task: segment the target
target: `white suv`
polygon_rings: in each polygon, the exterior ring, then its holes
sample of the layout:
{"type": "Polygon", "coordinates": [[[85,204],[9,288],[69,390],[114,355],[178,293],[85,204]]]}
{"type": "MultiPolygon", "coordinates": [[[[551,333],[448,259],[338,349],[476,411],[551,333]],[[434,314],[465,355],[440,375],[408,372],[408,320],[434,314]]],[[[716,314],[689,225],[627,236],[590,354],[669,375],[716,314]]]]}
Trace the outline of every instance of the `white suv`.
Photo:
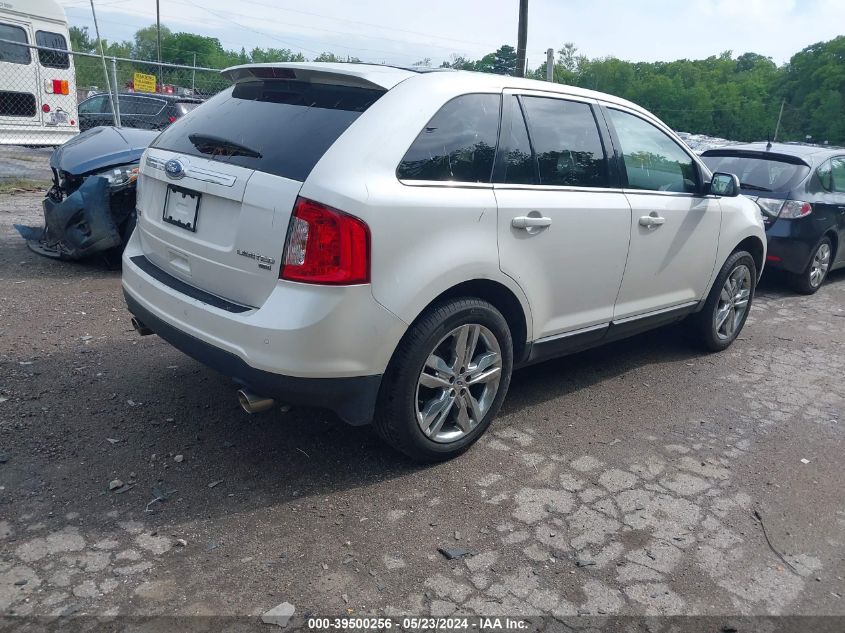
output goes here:
{"type": "Polygon", "coordinates": [[[272,406],[273,401],[328,407],[352,425],[371,423],[390,444],[417,460],[445,459],[464,451],[486,430],[505,397],[513,369],[687,318],[696,338],[711,351],[728,347],[744,325],[765,259],[766,240],[758,207],[738,193],[735,176],[711,173],[668,127],[642,108],[612,96],[551,83],[456,71],[429,72],[361,64],[284,63],[237,66],[223,72],[235,84],[166,129],[142,158],[137,203],[137,227],[124,253],[123,290],[137,330],[155,334],[239,383],[241,403],[250,412],[272,406]]]}

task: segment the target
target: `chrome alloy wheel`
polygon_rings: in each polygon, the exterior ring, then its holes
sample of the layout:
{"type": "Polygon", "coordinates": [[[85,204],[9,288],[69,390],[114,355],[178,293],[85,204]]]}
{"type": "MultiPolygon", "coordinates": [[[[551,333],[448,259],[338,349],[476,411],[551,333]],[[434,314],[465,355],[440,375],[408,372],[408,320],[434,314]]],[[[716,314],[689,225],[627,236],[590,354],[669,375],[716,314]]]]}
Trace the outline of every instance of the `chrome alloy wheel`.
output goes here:
{"type": "Polygon", "coordinates": [[[714,328],[719,339],[726,340],[734,337],[748,309],[752,288],[752,277],[750,269],[744,265],[739,265],[730,273],[723,286],[714,315],[714,328]]]}
{"type": "Polygon", "coordinates": [[[809,277],[809,282],[812,288],[817,288],[823,281],[828,271],[830,265],[831,249],[829,244],[825,242],[821,244],[814,255],[810,268],[809,277]]]}
{"type": "Polygon", "coordinates": [[[420,428],[426,437],[438,443],[449,443],[462,439],[481,422],[493,403],[498,392],[502,371],[502,358],[500,346],[496,338],[488,328],[479,324],[466,324],[456,328],[441,339],[427,359],[418,380],[416,392],[417,420],[420,428]]]}

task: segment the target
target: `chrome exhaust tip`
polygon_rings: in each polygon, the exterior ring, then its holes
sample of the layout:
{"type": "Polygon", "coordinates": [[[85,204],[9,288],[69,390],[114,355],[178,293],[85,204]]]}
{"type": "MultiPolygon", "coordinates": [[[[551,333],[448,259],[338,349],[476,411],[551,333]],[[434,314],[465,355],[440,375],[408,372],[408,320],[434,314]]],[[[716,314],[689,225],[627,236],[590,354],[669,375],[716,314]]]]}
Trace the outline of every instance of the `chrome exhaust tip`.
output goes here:
{"type": "Polygon", "coordinates": [[[132,326],[137,333],[142,336],[146,336],[154,334],[154,331],[147,327],[143,323],[133,316],[131,319],[132,326]]]}
{"type": "Polygon", "coordinates": [[[274,399],[261,396],[246,389],[239,389],[237,392],[239,403],[245,412],[252,414],[266,411],[272,408],[275,403],[274,399]]]}

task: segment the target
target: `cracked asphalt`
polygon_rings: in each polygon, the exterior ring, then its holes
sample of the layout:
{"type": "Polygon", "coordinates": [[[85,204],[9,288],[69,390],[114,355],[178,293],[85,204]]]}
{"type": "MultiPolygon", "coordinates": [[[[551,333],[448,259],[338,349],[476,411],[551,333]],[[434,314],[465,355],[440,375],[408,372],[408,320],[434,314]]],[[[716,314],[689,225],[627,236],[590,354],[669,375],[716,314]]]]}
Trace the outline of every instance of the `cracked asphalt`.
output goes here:
{"type": "Polygon", "coordinates": [[[793,295],[775,275],[766,275],[741,338],[723,354],[705,356],[689,348],[679,328],[668,328],[517,372],[501,415],[478,445],[456,461],[429,467],[412,466],[380,443],[368,428],[350,428],[322,411],[298,409],[249,417],[239,409],[232,384],[154,337],[140,338],[132,331],[120,291],[119,273],[98,263],[58,263],[32,254],[11,227],[13,222],[40,222],[40,195],[0,196],[0,615],[92,614],[260,614],[287,600],[301,613],[324,615],[370,614],[622,615],[845,615],[845,474],[845,271],[835,274],[813,298],[793,295]],[[475,555],[448,562],[437,548],[469,549],[475,555]]]}

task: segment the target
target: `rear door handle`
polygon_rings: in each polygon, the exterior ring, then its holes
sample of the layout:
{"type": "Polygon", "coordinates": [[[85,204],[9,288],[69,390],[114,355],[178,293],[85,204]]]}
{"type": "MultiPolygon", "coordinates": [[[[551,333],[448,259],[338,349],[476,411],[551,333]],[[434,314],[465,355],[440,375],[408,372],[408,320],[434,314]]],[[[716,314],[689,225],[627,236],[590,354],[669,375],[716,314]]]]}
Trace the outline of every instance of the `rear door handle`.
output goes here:
{"type": "Polygon", "coordinates": [[[665,223],[665,218],[660,216],[655,212],[651,212],[653,213],[647,216],[641,216],[639,219],[639,225],[648,228],[655,228],[660,226],[665,223]]]}
{"type": "Polygon", "coordinates": [[[543,216],[520,216],[512,218],[512,227],[520,229],[541,228],[545,228],[551,225],[553,219],[543,216]]]}

